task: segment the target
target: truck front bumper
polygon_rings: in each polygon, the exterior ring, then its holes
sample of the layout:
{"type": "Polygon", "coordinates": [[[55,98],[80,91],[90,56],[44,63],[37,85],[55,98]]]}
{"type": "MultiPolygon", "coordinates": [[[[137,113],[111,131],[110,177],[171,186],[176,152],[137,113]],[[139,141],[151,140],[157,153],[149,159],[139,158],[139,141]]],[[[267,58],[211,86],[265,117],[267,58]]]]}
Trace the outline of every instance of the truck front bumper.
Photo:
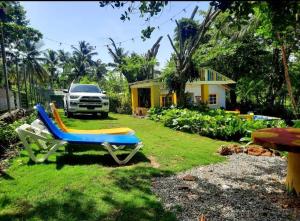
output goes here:
{"type": "Polygon", "coordinates": [[[86,103],[74,102],[70,102],[70,104],[68,110],[69,112],[76,113],[96,113],[105,112],[109,112],[109,103],[86,103]]]}

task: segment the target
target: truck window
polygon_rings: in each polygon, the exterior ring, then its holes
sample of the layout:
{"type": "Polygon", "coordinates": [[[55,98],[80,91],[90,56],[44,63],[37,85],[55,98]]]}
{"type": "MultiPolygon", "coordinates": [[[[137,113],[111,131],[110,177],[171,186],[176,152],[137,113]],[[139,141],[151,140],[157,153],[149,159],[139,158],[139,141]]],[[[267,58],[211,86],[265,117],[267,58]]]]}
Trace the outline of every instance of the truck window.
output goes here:
{"type": "Polygon", "coordinates": [[[95,93],[101,93],[101,90],[99,89],[100,88],[94,85],[74,85],[70,90],[70,92],[80,92],[95,93]]]}

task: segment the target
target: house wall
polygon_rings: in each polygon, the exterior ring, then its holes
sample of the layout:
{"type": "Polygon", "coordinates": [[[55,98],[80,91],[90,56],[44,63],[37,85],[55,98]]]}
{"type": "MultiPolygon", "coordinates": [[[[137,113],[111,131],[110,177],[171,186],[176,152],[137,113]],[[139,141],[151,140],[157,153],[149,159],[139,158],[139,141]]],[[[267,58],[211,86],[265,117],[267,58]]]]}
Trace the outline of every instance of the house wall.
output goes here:
{"type": "Polygon", "coordinates": [[[208,91],[209,89],[209,94],[216,94],[217,96],[217,104],[215,105],[209,105],[210,108],[218,108],[222,107],[224,108],[226,107],[226,103],[225,103],[226,101],[225,88],[224,88],[220,85],[209,85],[208,91]]]}
{"type": "Polygon", "coordinates": [[[195,96],[201,96],[201,87],[202,86],[198,85],[187,84],[186,87],[185,92],[192,93],[193,93],[193,101],[196,102],[195,96]]]}
{"type": "Polygon", "coordinates": [[[152,86],[151,87],[151,107],[159,107],[160,105],[160,89],[159,85],[154,85],[152,86]]]}
{"type": "MultiPolygon", "coordinates": [[[[210,94],[216,94],[216,99],[217,104],[213,105],[207,104],[211,108],[219,108],[221,107],[226,108],[225,103],[226,99],[225,94],[225,87],[220,84],[213,84],[187,83],[185,92],[193,93],[193,101],[196,102],[195,96],[201,96],[201,100],[208,103],[210,94]]],[[[162,106],[162,97],[170,93],[163,85],[157,84],[153,85],[149,84],[140,86],[141,85],[131,87],[131,91],[132,107],[133,114],[137,114],[141,112],[141,108],[145,115],[147,108],[138,107],[138,88],[147,88],[145,87],[151,88],[151,107],[157,107],[162,106]]],[[[176,94],[172,92],[172,101],[175,106],[177,102],[176,94]]]]}
{"type": "Polygon", "coordinates": [[[137,88],[131,88],[131,94],[132,108],[132,112],[135,113],[136,109],[138,106],[138,93],[137,88]]]}
{"type": "Polygon", "coordinates": [[[196,102],[195,96],[201,96],[202,100],[208,102],[209,93],[210,94],[216,94],[217,98],[217,104],[215,105],[209,105],[209,107],[214,108],[226,107],[225,104],[226,106],[225,100],[226,102],[225,89],[220,85],[203,85],[187,84],[186,88],[186,92],[193,93],[193,101],[196,102]],[[208,94],[205,93],[206,90],[208,94]],[[202,91],[201,89],[202,86],[202,91]]]}

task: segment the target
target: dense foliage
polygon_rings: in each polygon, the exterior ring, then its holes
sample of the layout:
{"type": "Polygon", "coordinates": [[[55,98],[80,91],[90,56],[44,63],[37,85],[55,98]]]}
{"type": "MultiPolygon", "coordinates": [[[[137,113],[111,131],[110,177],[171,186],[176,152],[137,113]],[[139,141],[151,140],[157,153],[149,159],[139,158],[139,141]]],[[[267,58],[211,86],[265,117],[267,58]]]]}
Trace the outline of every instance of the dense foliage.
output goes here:
{"type": "Polygon", "coordinates": [[[130,114],[131,112],[131,102],[130,97],[129,86],[127,81],[122,75],[121,77],[119,73],[113,72],[108,72],[106,76],[101,80],[99,85],[102,89],[106,91],[107,95],[109,96],[110,106],[110,111],[113,112],[119,113],[130,114]]]}
{"type": "Polygon", "coordinates": [[[283,120],[270,121],[258,120],[252,121],[244,119],[232,114],[227,114],[224,110],[218,109],[214,110],[210,110],[205,112],[194,111],[186,109],[180,109],[176,108],[170,109],[162,109],[152,108],[149,112],[149,118],[153,120],[161,122],[167,127],[173,128],[173,129],[187,132],[196,133],[201,135],[224,140],[232,140],[239,141],[241,138],[250,136],[252,131],[259,129],[271,127],[285,127],[286,125],[283,120]]]}
{"type": "Polygon", "coordinates": [[[26,123],[30,124],[31,123],[36,119],[36,113],[32,113],[32,114],[28,116],[18,120],[12,123],[6,123],[2,121],[0,121],[0,141],[1,139],[0,146],[0,158],[4,152],[10,148],[10,146],[18,142],[19,138],[15,130],[18,127],[26,123]]]}
{"type": "MultiPolygon", "coordinates": [[[[230,11],[225,11],[219,15],[208,32],[209,40],[198,48],[193,58],[198,67],[209,67],[226,75],[238,83],[231,86],[230,95],[228,98],[228,108],[237,108],[247,111],[255,109],[261,113],[266,113],[286,118],[293,118],[290,110],[295,109],[291,103],[292,98],[288,92],[288,84],[286,78],[287,73],[284,66],[283,57],[283,53],[280,48],[277,41],[272,36],[274,35],[269,15],[266,11],[269,5],[257,3],[251,8],[252,14],[241,16],[237,19],[233,19],[230,11]]],[[[297,87],[300,77],[296,81],[297,65],[300,61],[296,54],[297,48],[295,45],[299,44],[299,38],[295,36],[293,40],[287,39],[286,43],[287,51],[286,57],[290,68],[288,73],[291,77],[292,88],[294,95],[297,93],[297,87]]],[[[290,19],[290,30],[293,34],[297,29],[297,25],[293,25],[294,20],[290,19]]],[[[298,96],[294,96],[296,104],[299,106],[298,96]]]]}

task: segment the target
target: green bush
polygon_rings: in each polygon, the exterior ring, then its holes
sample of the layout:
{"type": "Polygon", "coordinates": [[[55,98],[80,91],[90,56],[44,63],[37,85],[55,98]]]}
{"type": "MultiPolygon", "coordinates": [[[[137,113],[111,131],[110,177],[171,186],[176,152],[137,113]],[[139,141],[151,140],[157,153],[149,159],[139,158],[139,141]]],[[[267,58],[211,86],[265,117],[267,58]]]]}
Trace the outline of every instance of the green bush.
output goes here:
{"type": "Polygon", "coordinates": [[[226,140],[235,140],[237,141],[244,137],[250,136],[252,131],[259,129],[271,127],[284,127],[286,126],[285,122],[281,120],[271,121],[255,120],[257,121],[248,121],[237,116],[232,114],[228,114],[223,110],[219,109],[213,110],[209,110],[205,112],[201,112],[192,110],[175,108],[169,109],[151,108],[149,111],[149,118],[153,120],[161,122],[167,127],[186,132],[197,133],[204,136],[226,140]]]}
{"type": "Polygon", "coordinates": [[[110,95],[109,93],[110,109],[111,112],[126,114],[130,114],[131,112],[131,103],[129,97],[129,96],[122,94],[111,93],[110,95]]]}
{"type": "Polygon", "coordinates": [[[0,156],[8,149],[9,149],[11,145],[16,143],[19,139],[15,129],[21,125],[27,123],[29,124],[36,119],[36,113],[32,113],[32,114],[28,116],[13,122],[14,123],[7,123],[0,121],[0,138],[1,142],[0,143],[0,156]]]}
{"type": "Polygon", "coordinates": [[[294,123],[293,127],[298,128],[300,128],[300,120],[294,120],[293,123],[294,123]]]}

